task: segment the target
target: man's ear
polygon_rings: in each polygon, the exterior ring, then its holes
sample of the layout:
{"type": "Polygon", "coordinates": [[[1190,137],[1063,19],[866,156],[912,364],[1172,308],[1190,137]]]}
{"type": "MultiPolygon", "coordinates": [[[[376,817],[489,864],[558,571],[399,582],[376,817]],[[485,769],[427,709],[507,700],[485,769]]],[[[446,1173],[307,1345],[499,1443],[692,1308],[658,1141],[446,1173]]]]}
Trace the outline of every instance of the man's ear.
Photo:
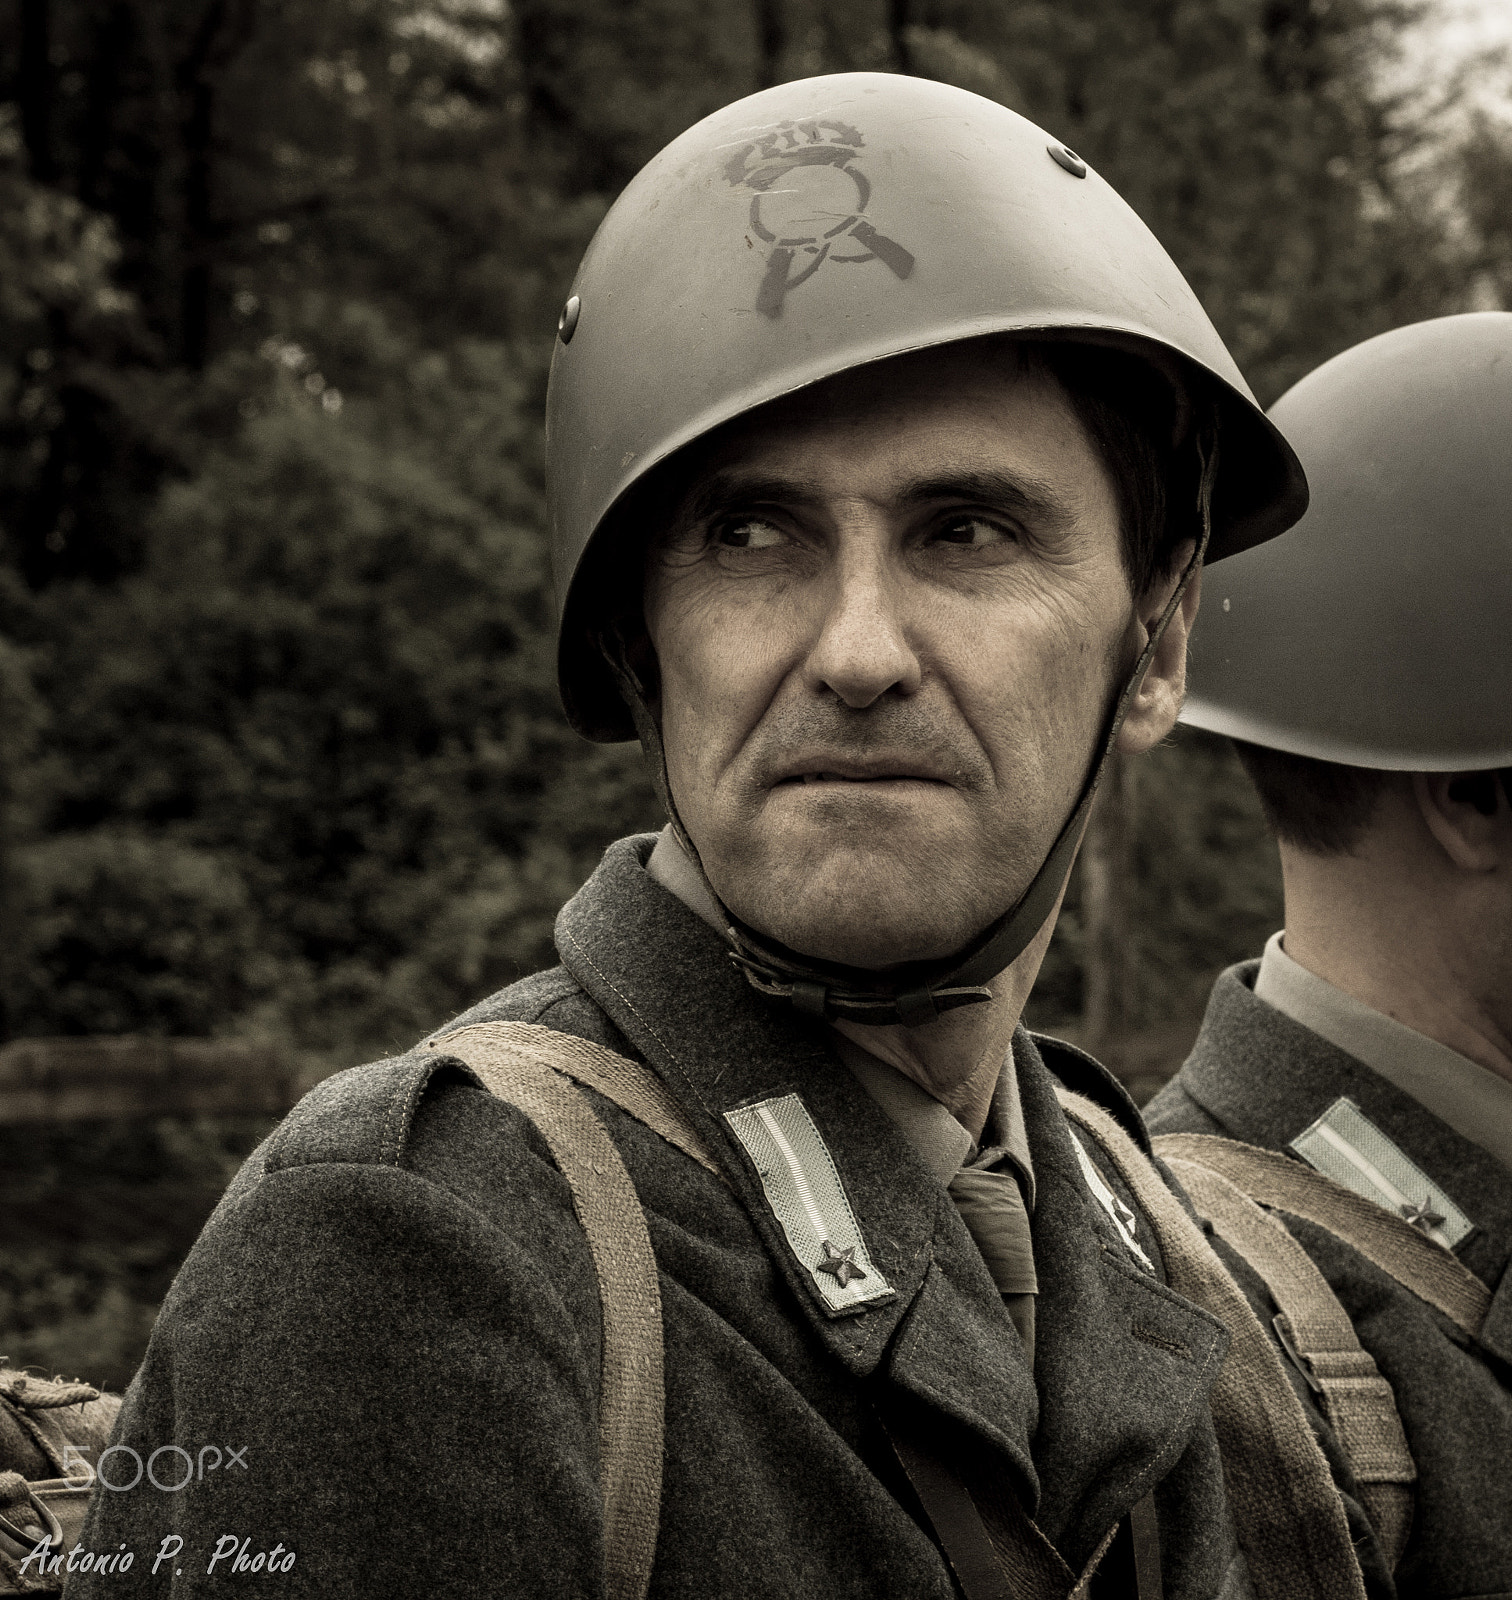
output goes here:
{"type": "Polygon", "coordinates": [[[1483,771],[1463,773],[1413,773],[1413,790],[1426,826],[1454,865],[1467,872],[1490,872],[1500,867],[1512,869],[1512,806],[1499,774],[1483,771]]]}
{"type": "MultiPolygon", "coordinates": [[[[1168,735],[1174,726],[1185,694],[1186,659],[1190,633],[1199,609],[1202,572],[1200,566],[1190,577],[1152,657],[1144,677],[1131,702],[1116,743],[1123,754],[1142,754],[1168,735]]],[[[1140,598],[1137,617],[1143,631],[1140,648],[1160,619],[1192,555],[1194,543],[1188,540],[1175,554],[1170,577],[1153,585],[1140,598]]]]}

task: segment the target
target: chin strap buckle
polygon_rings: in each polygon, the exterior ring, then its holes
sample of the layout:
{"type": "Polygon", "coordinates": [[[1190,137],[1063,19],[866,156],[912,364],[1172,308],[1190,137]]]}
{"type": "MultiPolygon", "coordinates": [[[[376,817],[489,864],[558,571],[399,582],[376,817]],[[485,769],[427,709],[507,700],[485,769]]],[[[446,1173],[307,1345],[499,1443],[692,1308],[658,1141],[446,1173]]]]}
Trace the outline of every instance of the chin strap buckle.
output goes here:
{"type": "Polygon", "coordinates": [[[895,1001],[896,1008],[900,1022],[907,1028],[917,1028],[935,1020],[941,1012],[931,991],[925,986],[897,994],[895,1001]]]}
{"type": "Polygon", "coordinates": [[[842,989],[792,975],[754,955],[731,949],[727,955],[757,991],[769,997],[786,1001],[802,1014],[821,1020],[841,1019],[868,1026],[902,1025],[911,1028],[922,1027],[943,1013],[967,1005],[991,1001],[993,992],[987,987],[963,986],[940,988],[919,987],[897,995],[842,989]]]}

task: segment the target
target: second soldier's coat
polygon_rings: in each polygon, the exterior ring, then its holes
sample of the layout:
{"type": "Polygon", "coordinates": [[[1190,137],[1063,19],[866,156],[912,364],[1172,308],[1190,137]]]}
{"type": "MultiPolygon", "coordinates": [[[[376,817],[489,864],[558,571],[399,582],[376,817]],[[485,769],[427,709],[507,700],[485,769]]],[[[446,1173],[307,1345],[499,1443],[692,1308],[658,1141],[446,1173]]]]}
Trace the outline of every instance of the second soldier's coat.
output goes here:
{"type": "Polygon", "coordinates": [[[1412,1600],[1502,1600],[1512,1595],[1512,1174],[1485,1150],[1468,1140],[1374,1070],[1254,995],[1258,961],[1229,968],[1215,987],[1196,1047],[1179,1074],[1145,1110],[1152,1131],[1205,1133],[1282,1151],[1344,1096],[1457,1204],[1474,1225],[1454,1253],[1492,1292],[1491,1309],[1478,1340],[1471,1341],[1452,1323],[1325,1230],[1290,1217],[1286,1221],[1338,1294],[1363,1344],[1393,1388],[1419,1474],[1414,1527],[1397,1574],[1399,1594],[1412,1600]]]}

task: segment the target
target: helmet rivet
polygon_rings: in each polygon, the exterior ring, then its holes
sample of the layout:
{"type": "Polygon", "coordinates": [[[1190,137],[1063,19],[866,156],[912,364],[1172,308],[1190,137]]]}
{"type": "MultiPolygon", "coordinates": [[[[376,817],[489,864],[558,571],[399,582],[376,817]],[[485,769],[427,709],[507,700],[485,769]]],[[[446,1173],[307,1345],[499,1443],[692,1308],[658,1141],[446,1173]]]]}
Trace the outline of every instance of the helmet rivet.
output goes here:
{"type": "Polygon", "coordinates": [[[1085,178],[1088,169],[1086,163],[1073,151],[1063,144],[1052,143],[1047,146],[1048,153],[1057,164],[1074,177],[1080,179],[1085,178]]]}
{"type": "Polygon", "coordinates": [[[581,310],[581,299],[575,295],[567,300],[559,317],[558,326],[558,334],[563,345],[570,343],[577,327],[581,310]]]}

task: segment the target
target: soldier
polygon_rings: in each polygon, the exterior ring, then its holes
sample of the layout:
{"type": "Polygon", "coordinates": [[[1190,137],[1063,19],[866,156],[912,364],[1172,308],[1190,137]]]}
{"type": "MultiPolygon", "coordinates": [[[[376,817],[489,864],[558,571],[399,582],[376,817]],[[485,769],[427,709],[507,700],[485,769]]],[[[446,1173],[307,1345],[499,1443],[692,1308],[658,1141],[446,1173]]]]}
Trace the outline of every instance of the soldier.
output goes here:
{"type": "Polygon", "coordinates": [[[248,1163],[180,1273],[124,1410],[119,1443],[243,1452],[177,1498],[101,1491],[85,1542],[146,1550],[128,1580],[75,1579],[80,1596],[165,1583],[191,1594],[276,1556],[279,1592],[343,1595],[1045,1597],[1389,1596],[1392,1586],[1335,1442],[1153,1163],[1136,1112],[1097,1064],[1019,1025],[1107,749],[1145,750],[1174,725],[1205,542],[1221,556],[1279,534],[1303,509],[1305,481],[1174,266],[1136,217],[1076,154],[1000,106],[938,83],[863,73],[787,84],[726,108],[685,133],[638,175],[601,225],[562,314],[548,406],[548,477],[563,616],[558,673],[570,720],[592,739],[642,739],[672,820],[664,834],[620,841],[557,921],[561,965],[493,996],[405,1056],[326,1081],[248,1163]]]}
{"type": "Polygon", "coordinates": [[[1328,362],[1279,400],[1272,413],[1305,462],[1314,500],[1302,522],[1286,536],[1223,565],[1195,644],[1186,722],[1233,737],[1278,841],[1285,886],[1285,925],[1257,960],[1231,968],[1218,979],[1196,1047],[1179,1075],[1146,1110],[1153,1130],[1210,1134],[1290,1153],[1415,1227],[1462,1263],[1474,1314],[1463,1328],[1393,1278],[1393,1260],[1371,1261],[1317,1222],[1287,1217],[1392,1385],[1419,1474],[1414,1525],[1398,1575],[1401,1593],[1427,1597],[1512,1594],[1512,1003],[1512,460],[1512,314],[1450,316],[1381,335],[1328,362]]]}

